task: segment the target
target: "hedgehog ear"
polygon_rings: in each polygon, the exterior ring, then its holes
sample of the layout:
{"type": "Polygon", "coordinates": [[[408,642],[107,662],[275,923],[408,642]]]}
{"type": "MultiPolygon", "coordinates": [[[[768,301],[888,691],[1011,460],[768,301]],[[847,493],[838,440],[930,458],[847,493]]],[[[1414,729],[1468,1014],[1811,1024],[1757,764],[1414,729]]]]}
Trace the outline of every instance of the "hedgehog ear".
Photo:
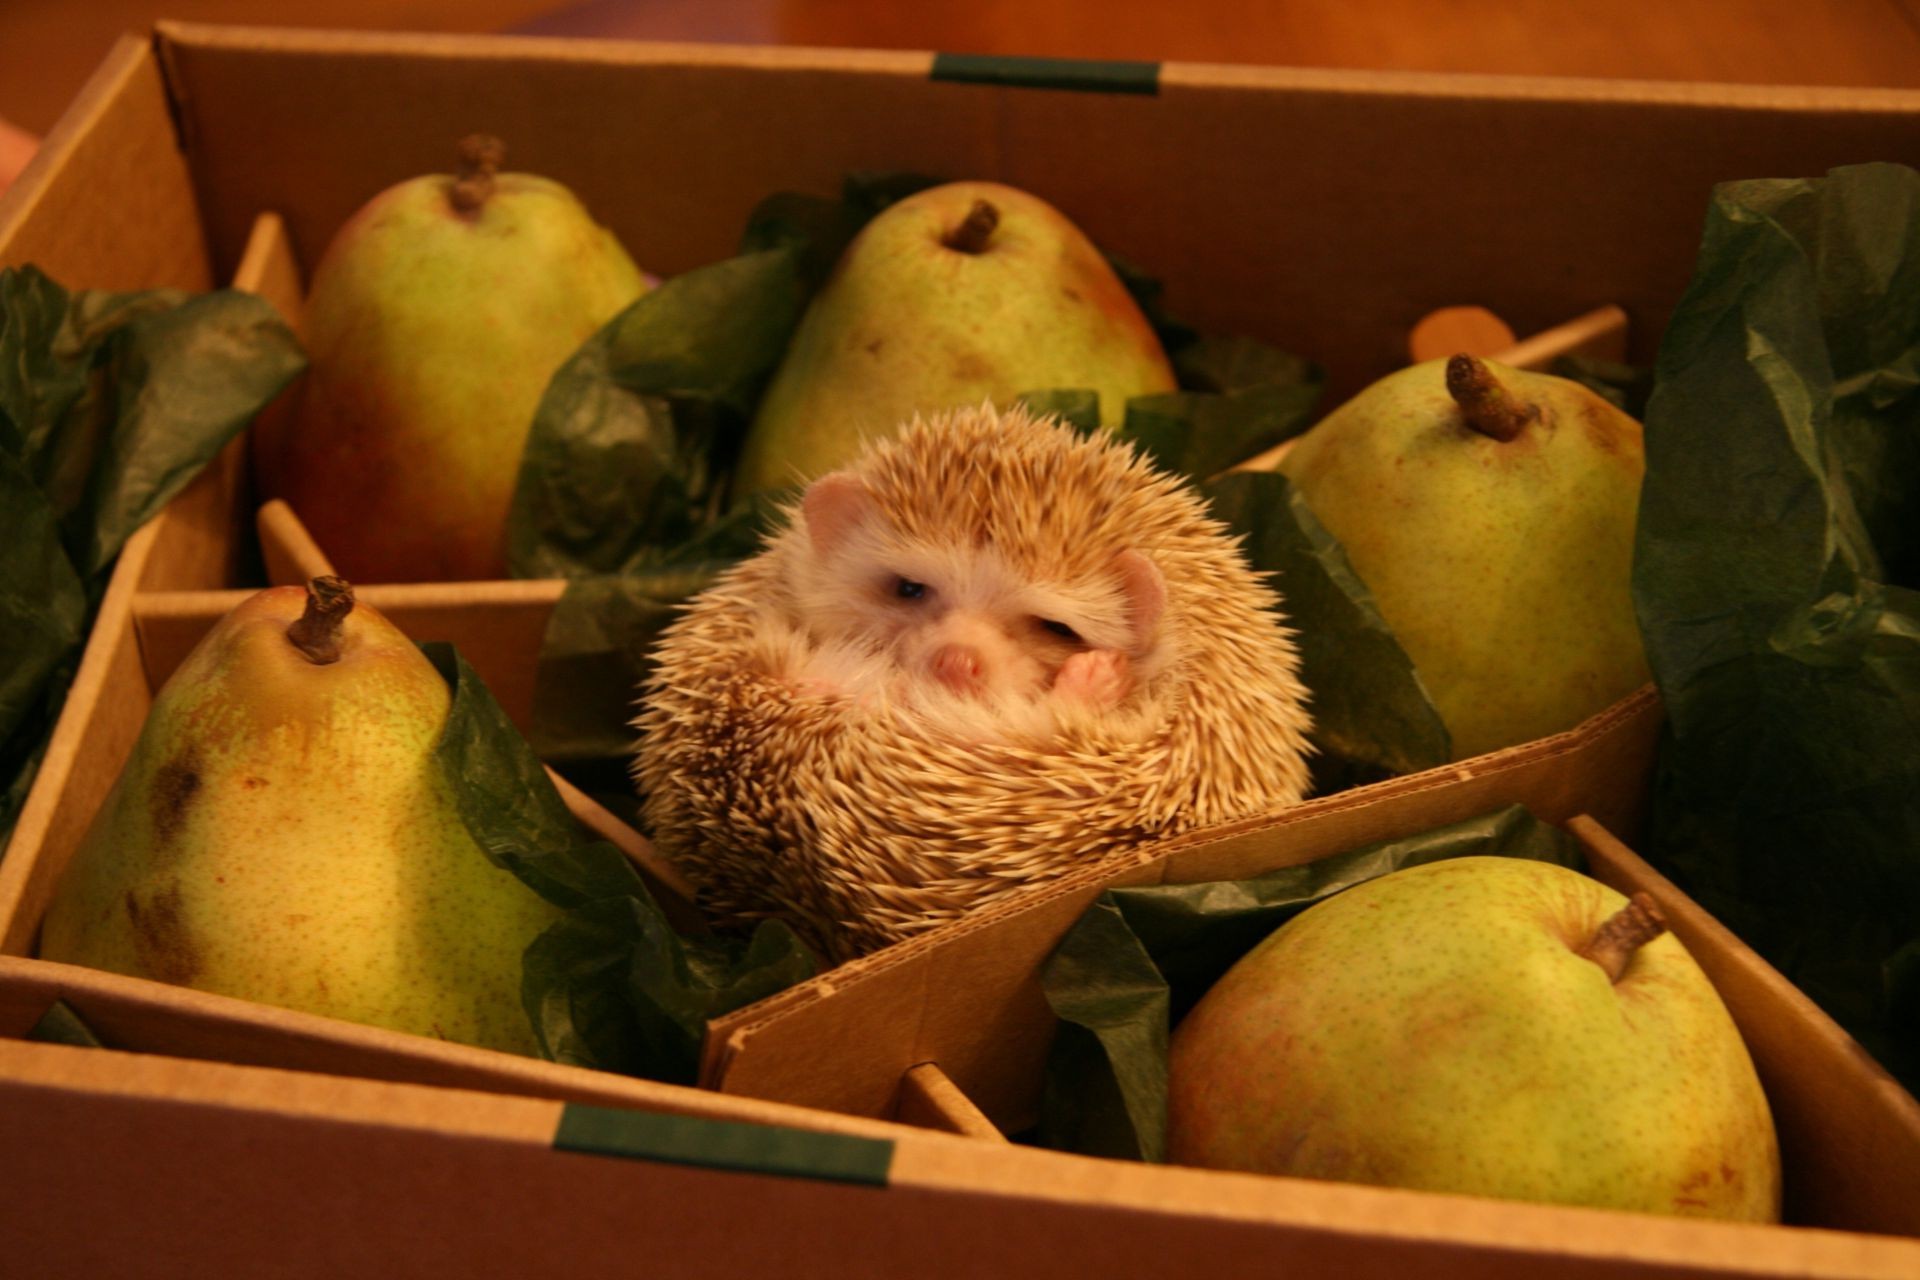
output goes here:
{"type": "Polygon", "coordinates": [[[864,521],[874,505],[873,497],[859,478],[846,472],[835,472],[818,479],[809,486],[802,499],[801,510],[813,548],[818,555],[829,555],[845,542],[855,528],[864,521]]]}
{"type": "Polygon", "coordinates": [[[1152,646],[1165,605],[1167,592],[1164,577],[1156,564],[1137,550],[1127,549],[1115,556],[1114,564],[1127,605],[1129,622],[1136,654],[1145,653],[1152,646]]]}

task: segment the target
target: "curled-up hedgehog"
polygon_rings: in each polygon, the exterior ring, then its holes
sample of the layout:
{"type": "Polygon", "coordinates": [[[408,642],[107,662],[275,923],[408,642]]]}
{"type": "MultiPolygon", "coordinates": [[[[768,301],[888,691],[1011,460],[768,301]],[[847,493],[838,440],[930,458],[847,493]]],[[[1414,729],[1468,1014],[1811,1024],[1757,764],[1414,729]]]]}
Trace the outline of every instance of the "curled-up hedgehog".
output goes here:
{"type": "Polygon", "coordinates": [[[1310,720],[1280,602],[1194,491],[1104,432],[1086,436],[1052,420],[986,406],[914,422],[847,469],[814,480],[763,549],[699,595],[661,637],[637,722],[644,825],[699,891],[701,906],[720,925],[785,917],[825,956],[840,961],[952,920],[999,894],[1049,880],[1145,841],[1293,805],[1305,793],[1310,720]]]}

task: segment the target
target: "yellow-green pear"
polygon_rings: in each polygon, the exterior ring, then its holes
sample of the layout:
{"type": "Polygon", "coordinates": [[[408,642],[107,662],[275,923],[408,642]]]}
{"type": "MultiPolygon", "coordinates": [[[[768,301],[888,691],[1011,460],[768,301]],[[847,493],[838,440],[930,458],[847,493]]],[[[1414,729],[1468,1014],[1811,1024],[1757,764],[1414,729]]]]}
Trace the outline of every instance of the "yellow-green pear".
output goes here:
{"type": "Polygon", "coordinates": [[[1645,894],[1630,899],[1578,871],[1529,859],[1471,855],[1396,871],[1350,888],[1294,917],[1249,952],[1204,995],[1172,1033],[1168,1071],[1168,1159],[1176,1163],[1425,1190],[1667,1214],[1766,1222],[1780,1215],[1780,1158],[1770,1108],[1738,1028],[1707,978],[1645,894]]]}
{"type": "Polygon", "coordinates": [[[530,1054],[538,1047],[520,998],[522,951],[560,912],[490,860],[470,835],[433,757],[451,702],[447,683],[417,647],[338,579],[320,578],[303,587],[270,588],[248,598],[212,628],[158,693],[129,760],[60,883],[43,924],[42,957],[464,1043],[530,1054]]]}
{"type": "Polygon", "coordinates": [[[1456,760],[1563,731],[1650,680],[1631,595],[1631,564],[1644,456],[1641,424],[1577,382],[1462,355],[1413,365],[1371,384],[1300,437],[1277,464],[1313,513],[1339,541],[1405,650],[1450,734],[1456,760]]]}
{"type": "Polygon", "coordinates": [[[1175,390],[1175,378],[1157,335],[1118,276],[1085,234],[1056,208],[1031,193],[993,182],[965,180],[926,189],[886,207],[858,233],[810,304],[756,412],[732,484],[736,497],[809,481],[854,458],[869,439],[889,435],[914,417],[992,402],[1004,408],[1022,393],[1058,389],[1095,390],[1103,426],[1118,425],[1130,397],[1175,390]]]}
{"type": "Polygon", "coordinates": [[[265,417],[253,432],[254,463],[262,494],[287,499],[342,573],[359,582],[427,581],[505,577],[505,525],[529,428],[552,375],[587,339],[646,290],[645,279],[622,245],[565,186],[538,175],[497,171],[505,153],[498,140],[476,135],[461,143],[461,172],[405,180],[375,196],[338,230],[313,273],[303,329],[310,364],[287,415],[265,417]]]}

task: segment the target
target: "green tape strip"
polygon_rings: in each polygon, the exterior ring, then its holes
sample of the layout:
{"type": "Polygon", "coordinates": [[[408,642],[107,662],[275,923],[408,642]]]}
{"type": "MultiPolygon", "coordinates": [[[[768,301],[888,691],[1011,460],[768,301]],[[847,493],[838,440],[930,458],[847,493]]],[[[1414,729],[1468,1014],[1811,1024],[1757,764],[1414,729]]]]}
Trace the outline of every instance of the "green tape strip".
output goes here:
{"type": "Polygon", "coordinates": [[[1144,95],[1155,95],[1158,91],[1159,63],[939,53],[934,59],[931,75],[932,80],[988,84],[1022,88],[1037,88],[1144,95]]]}
{"type": "Polygon", "coordinates": [[[891,1141],[746,1123],[569,1104],[565,1105],[553,1142],[555,1149],[578,1153],[672,1163],[741,1172],[887,1186],[894,1146],[891,1141]]]}
{"type": "Polygon", "coordinates": [[[63,1000],[55,1000],[25,1036],[28,1040],[82,1047],[97,1048],[103,1047],[103,1043],[74,1009],[63,1000]]]}

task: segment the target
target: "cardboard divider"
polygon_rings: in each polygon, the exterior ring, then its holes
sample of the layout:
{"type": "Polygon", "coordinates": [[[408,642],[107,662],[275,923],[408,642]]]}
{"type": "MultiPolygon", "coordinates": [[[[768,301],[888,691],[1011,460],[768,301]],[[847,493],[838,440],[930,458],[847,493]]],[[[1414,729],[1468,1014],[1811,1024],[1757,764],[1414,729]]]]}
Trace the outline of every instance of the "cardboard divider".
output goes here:
{"type": "Polygon", "coordinates": [[[297,585],[315,577],[334,573],[334,567],[287,502],[275,498],[262,504],[256,513],[255,527],[270,585],[297,585]]]}
{"type": "Polygon", "coordinates": [[[908,1070],[900,1080],[900,1095],[893,1112],[897,1119],[912,1125],[995,1141],[1006,1141],[1005,1137],[945,1074],[935,1063],[923,1063],[908,1070]]]}
{"type": "MultiPolygon", "coordinates": [[[[1577,813],[1560,820],[1586,855],[1589,874],[1625,894],[1648,891],[1722,997],[1753,1058],[1777,1125],[1784,1172],[1785,1222],[1892,1236],[1920,1236],[1920,1105],[1807,997],[1589,814],[1577,813]]],[[[998,1137],[1000,1133],[937,1061],[916,1064],[902,1072],[892,1115],[925,1126],[998,1137]]],[[[1270,848],[1262,855],[1242,849],[1236,870],[1215,878],[1240,879],[1296,863],[1292,848],[1270,848]]],[[[793,1016],[798,1020],[857,997],[858,980],[838,984],[793,1016]]],[[[973,974],[981,1003],[989,1003],[1019,976],[973,974]]],[[[1372,842],[1354,838],[1324,852],[1340,852],[1372,842]]],[[[1028,1092],[1038,1097],[1040,1066],[1036,1060],[1028,1092]]],[[[850,1020],[844,1012],[827,1023],[843,1029],[850,1020]]],[[[833,1071],[836,1062],[815,1062],[822,1071],[833,1071]]]]}
{"type": "Polygon", "coordinates": [[[1598,822],[1582,814],[1567,824],[1587,855],[1593,875],[1625,893],[1644,890],[1657,900],[1673,932],[1699,961],[1734,1016],[1754,1058],[1774,1113],[1785,1165],[1796,1173],[1786,1185],[1788,1218],[1848,1229],[1920,1236],[1920,1104],[1801,991],[1598,822]]]}
{"type": "Polygon", "coordinates": [[[1407,345],[1408,363],[1418,363],[1463,352],[1484,357],[1509,348],[1515,342],[1515,335],[1505,322],[1486,308],[1477,306],[1450,306],[1430,313],[1411,327],[1407,345]]]}
{"type": "Polygon", "coordinates": [[[673,1113],[793,1118],[813,1115],[817,1127],[843,1132],[878,1132],[885,1124],[756,1100],[719,1100],[707,1091],[478,1048],[181,987],[138,981],[84,967],[0,954],[0,1043],[26,1038],[54,1002],[63,1002],[108,1049],[182,1059],[555,1099],[609,1106],[636,1106],[673,1113]]]}
{"type": "Polygon", "coordinates": [[[1563,357],[1582,356],[1618,362],[1626,360],[1628,344],[1628,316],[1622,308],[1608,304],[1491,354],[1489,358],[1516,368],[1547,372],[1554,361],[1563,357]]]}
{"type": "Polygon", "coordinates": [[[58,867],[48,868],[36,852],[47,847],[69,850],[77,847],[135,743],[151,699],[131,618],[137,589],[159,534],[158,520],[149,522],[128,539],[113,570],[80,663],[40,765],[0,859],[0,954],[21,954],[29,949],[65,858],[58,867]],[[119,714],[95,716],[99,706],[115,707],[119,714]]]}
{"type": "Polygon", "coordinates": [[[162,287],[203,290],[215,282],[192,172],[174,131],[167,81],[145,33],[120,36],[59,122],[45,135],[28,167],[0,198],[0,263],[32,263],[68,290],[91,288],[129,290],[162,287]]]}
{"type": "Polygon", "coordinates": [[[712,1023],[701,1080],[722,1090],[877,1116],[891,1114],[900,1077],[915,1064],[934,1061],[1001,1130],[1018,1133],[1031,1125],[1038,1107],[1039,1069],[1055,1022],[1039,988],[1038,967],[1060,938],[1107,886],[1237,878],[1468,818],[1506,804],[1523,803],[1546,822],[1591,812],[1619,832],[1638,833],[1662,711],[1650,687],[1565,734],[1462,762],[1317,799],[1271,815],[1147,845],[1031,890],[1015,893],[965,919],[844,965],[712,1023]]]}

